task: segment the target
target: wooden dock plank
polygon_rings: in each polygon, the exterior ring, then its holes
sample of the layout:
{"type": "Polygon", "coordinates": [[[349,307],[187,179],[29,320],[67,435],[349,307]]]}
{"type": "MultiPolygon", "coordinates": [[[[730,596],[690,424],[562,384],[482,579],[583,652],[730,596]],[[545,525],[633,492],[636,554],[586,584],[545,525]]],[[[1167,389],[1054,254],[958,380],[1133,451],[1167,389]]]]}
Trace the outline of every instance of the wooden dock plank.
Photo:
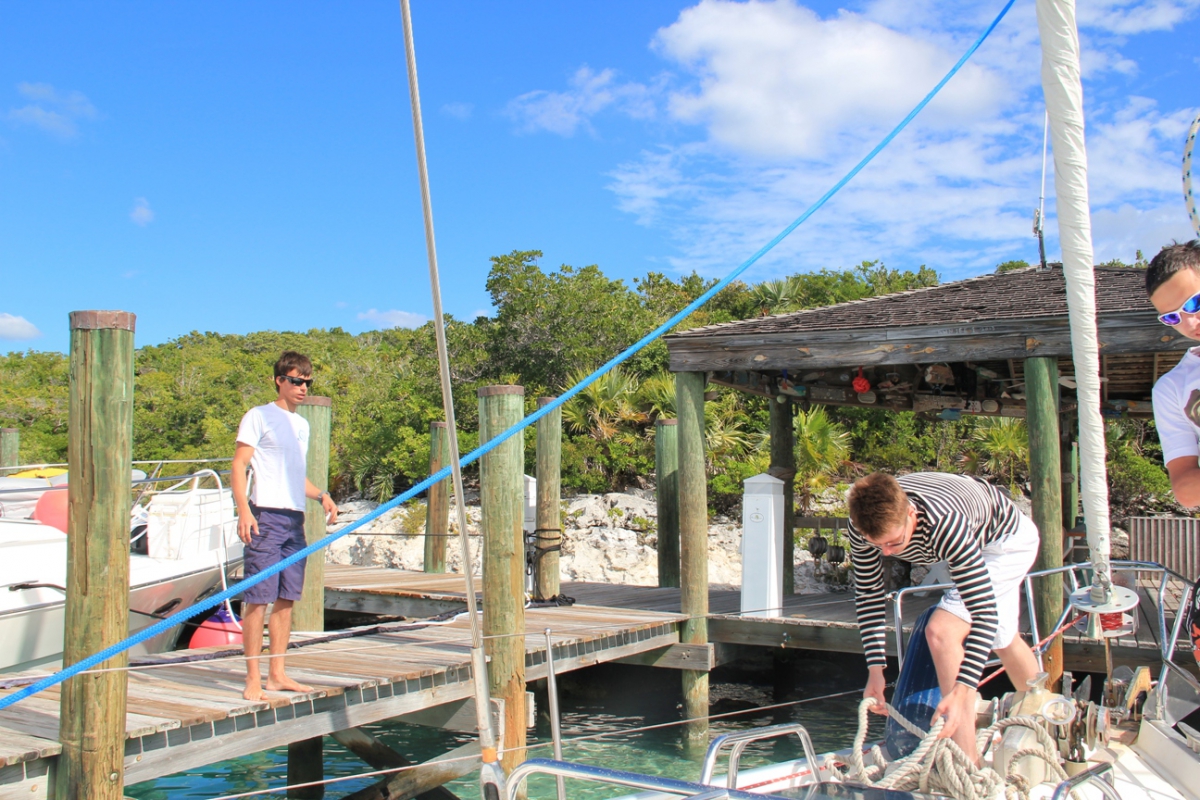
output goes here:
{"type": "MultiPolygon", "coordinates": [[[[125,780],[132,783],[299,740],[471,698],[470,630],[465,618],[450,622],[379,632],[377,627],[363,629],[362,635],[317,642],[288,652],[288,674],[315,687],[312,693],[266,693],[262,701],[244,701],[244,664],[240,658],[170,664],[160,657],[156,665],[130,671],[125,780]]],[[[530,680],[546,674],[545,628],[552,629],[557,671],[563,672],[663,648],[678,642],[678,614],[662,614],[636,609],[608,609],[580,606],[530,609],[524,640],[530,680]]],[[[43,761],[51,765],[58,752],[58,692],[51,689],[0,713],[0,769],[43,761]]],[[[396,575],[382,579],[370,572],[357,575],[361,584],[385,588],[396,575]]],[[[43,799],[45,780],[19,783],[33,800],[43,799]]],[[[448,584],[444,576],[430,576],[432,589],[448,584]]]]}

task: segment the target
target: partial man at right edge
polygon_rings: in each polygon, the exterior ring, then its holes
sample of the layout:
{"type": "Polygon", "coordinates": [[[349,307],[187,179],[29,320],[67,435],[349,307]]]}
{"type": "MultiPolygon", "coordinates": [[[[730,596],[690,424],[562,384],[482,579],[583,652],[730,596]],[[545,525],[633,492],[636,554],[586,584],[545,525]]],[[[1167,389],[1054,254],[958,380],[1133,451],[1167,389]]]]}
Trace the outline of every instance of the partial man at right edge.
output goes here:
{"type": "MultiPolygon", "coordinates": [[[[1153,392],[1153,407],[1156,426],[1174,496],[1181,505],[1188,508],[1200,507],[1200,348],[1193,348],[1185,353],[1176,366],[1156,382],[1153,392]]],[[[1146,272],[1146,290],[1160,321],[1188,339],[1200,341],[1200,240],[1164,247],[1151,261],[1146,272]]],[[[1196,657],[1200,661],[1200,596],[1200,576],[1197,576],[1191,616],[1191,637],[1197,648],[1196,657]]]]}

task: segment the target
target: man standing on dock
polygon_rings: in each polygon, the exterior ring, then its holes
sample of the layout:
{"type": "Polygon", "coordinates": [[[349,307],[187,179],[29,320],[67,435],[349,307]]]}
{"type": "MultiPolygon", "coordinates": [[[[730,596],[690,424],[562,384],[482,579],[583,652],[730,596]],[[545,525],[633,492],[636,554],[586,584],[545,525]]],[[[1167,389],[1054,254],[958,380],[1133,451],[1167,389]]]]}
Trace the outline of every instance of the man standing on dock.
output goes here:
{"type": "MultiPolygon", "coordinates": [[[[239,424],[232,468],[231,486],[238,513],[238,534],[244,543],[244,565],[247,578],[260,573],[306,546],[304,524],[306,497],[318,500],[332,523],[339,512],[328,492],[317,488],[305,476],[310,424],[296,412],[312,384],[312,364],[308,357],[293,351],[284,351],[274,366],[276,401],[249,409],[239,424]],[[248,471],[254,474],[252,491],[248,493],[248,471]]],[[[312,691],[312,687],[299,684],[285,674],[284,658],[290,640],[292,607],[300,598],[304,582],[305,560],[301,560],[245,590],[243,597],[243,642],[247,665],[245,700],[260,700],[263,694],[260,666],[266,605],[274,603],[269,623],[270,655],[266,685],[267,691],[312,691]]]]}
{"type": "Polygon", "coordinates": [[[884,669],[886,665],[885,608],[882,556],[891,556],[920,565],[946,561],[956,588],[947,591],[926,626],[926,636],[943,696],[933,719],[944,718],[941,738],[951,737],[970,759],[979,760],[975,741],[976,691],[990,651],[996,651],[1015,687],[1023,690],[1039,669],[1031,648],[1018,634],[1020,585],[1036,558],[1040,537],[1036,525],[997,488],[970,477],[938,473],[914,473],[897,478],[877,471],[855,482],[849,494],[850,537],[855,575],[857,616],[870,674],[864,696],[879,701],[872,711],[886,715],[884,669]]]}

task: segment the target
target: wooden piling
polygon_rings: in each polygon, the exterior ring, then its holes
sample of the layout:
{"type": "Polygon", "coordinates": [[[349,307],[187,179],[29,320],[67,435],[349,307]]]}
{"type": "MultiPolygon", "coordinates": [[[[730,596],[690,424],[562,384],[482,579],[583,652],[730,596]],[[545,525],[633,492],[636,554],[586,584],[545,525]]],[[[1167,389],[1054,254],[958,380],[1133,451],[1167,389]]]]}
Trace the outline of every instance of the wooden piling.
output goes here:
{"type": "MultiPolygon", "coordinates": [[[[288,786],[324,780],[323,763],[323,737],[318,736],[288,744],[287,781],[288,786]]],[[[287,789],[286,796],[295,800],[321,800],[324,796],[324,784],[312,786],[299,786],[287,789]]]]}
{"type": "MultiPolygon", "coordinates": [[[[681,609],[686,618],[681,624],[681,642],[687,644],[707,644],[708,584],[707,541],[708,529],[705,445],[704,395],[707,373],[677,373],[678,451],[678,481],[680,544],[681,609]]],[[[685,717],[690,720],[684,735],[694,743],[708,738],[709,683],[707,671],[682,670],[685,717]]]]}
{"type": "MultiPolygon", "coordinates": [[[[1056,358],[1032,357],[1024,360],[1027,423],[1029,438],[1029,460],[1033,518],[1040,532],[1041,542],[1038,556],[1033,569],[1037,571],[1059,567],[1063,560],[1062,495],[1062,474],[1060,456],[1059,418],[1057,406],[1058,371],[1056,358]]],[[[1063,611],[1063,586],[1061,574],[1035,579],[1034,586],[1038,630],[1043,637],[1054,630],[1063,611]]],[[[1062,677],[1063,667],[1062,638],[1057,636],[1043,656],[1043,669],[1050,674],[1050,684],[1057,686],[1062,677]]]]}
{"type": "MultiPolygon", "coordinates": [[[[523,472],[524,462],[522,435],[515,435],[480,459],[481,528],[483,540],[483,630],[486,653],[490,659],[488,671],[491,696],[504,700],[503,768],[508,772],[524,761],[526,737],[524,618],[523,472]]],[[[484,443],[519,422],[523,415],[524,387],[499,385],[479,388],[480,443],[484,443]]]]}
{"type": "Polygon", "coordinates": [[[784,537],[782,559],[783,574],[782,579],[783,595],[789,595],[795,592],[794,577],[795,496],[794,485],[796,467],[794,426],[791,401],[786,395],[768,401],[770,406],[769,419],[770,459],[771,474],[784,481],[783,494],[784,499],[783,514],[784,537]]]}
{"type": "Polygon", "coordinates": [[[7,468],[15,467],[20,463],[19,456],[19,430],[15,428],[0,428],[0,475],[6,474],[7,468]]]}
{"type": "Polygon", "coordinates": [[[1065,414],[1060,416],[1061,464],[1063,470],[1062,508],[1063,526],[1068,531],[1078,524],[1080,487],[1079,480],[1079,460],[1078,443],[1074,435],[1075,419],[1073,415],[1065,414]]]}
{"type": "MultiPolygon", "coordinates": [[[[561,506],[561,455],[562,423],[561,407],[553,410],[537,422],[536,457],[536,543],[534,577],[534,597],[538,600],[549,600],[560,595],[560,553],[562,541],[561,506]]],[[[543,397],[538,400],[539,406],[547,406],[555,397],[543,397]]]]}
{"type": "MultiPolygon", "coordinates": [[[[297,408],[297,413],[309,422],[310,432],[306,463],[306,476],[319,490],[329,487],[330,440],[331,436],[331,397],[309,396],[297,408]]],[[[292,628],[297,631],[324,631],[324,552],[317,552],[307,558],[304,586],[301,597],[293,606],[292,628]]],[[[323,780],[323,737],[314,737],[288,744],[288,784],[310,783],[323,780]]],[[[321,539],[327,534],[325,511],[319,502],[308,498],[305,517],[305,537],[308,545],[321,539]]],[[[302,800],[320,800],[324,795],[324,785],[288,789],[287,797],[302,800]]]]}
{"type": "MultiPolygon", "coordinates": [[[[306,477],[319,489],[327,489],[329,485],[331,422],[331,397],[309,396],[297,408],[297,413],[309,422],[310,429],[306,477]]],[[[301,598],[293,607],[292,628],[296,631],[324,631],[324,552],[318,552],[307,557],[305,579],[301,598]]],[[[311,544],[325,537],[327,532],[325,511],[317,501],[310,499],[306,503],[305,526],[306,543],[311,544]]]]}
{"type": "MultiPolygon", "coordinates": [[[[65,614],[63,664],[69,666],[124,639],[128,635],[129,555],[129,509],[131,497],[134,338],[135,314],[119,311],[78,311],[70,313],[70,367],[69,390],[67,587],[65,614]]],[[[57,800],[119,800],[123,797],[124,759],[128,652],[101,663],[99,672],[74,677],[62,684],[59,735],[63,749],[57,764],[54,795],[57,800]]]]}
{"type": "MultiPolygon", "coordinates": [[[[446,573],[446,556],[449,531],[449,497],[451,480],[449,476],[429,488],[427,495],[427,508],[424,549],[424,573],[446,573]]],[[[447,423],[443,421],[432,421],[430,428],[430,476],[436,473],[450,463],[447,423]]]]}
{"type": "Polygon", "coordinates": [[[679,453],[677,419],[658,419],[655,424],[657,535],[658,581],[659,587],[680,587],[680,544],[678,478],[679,453]]]}

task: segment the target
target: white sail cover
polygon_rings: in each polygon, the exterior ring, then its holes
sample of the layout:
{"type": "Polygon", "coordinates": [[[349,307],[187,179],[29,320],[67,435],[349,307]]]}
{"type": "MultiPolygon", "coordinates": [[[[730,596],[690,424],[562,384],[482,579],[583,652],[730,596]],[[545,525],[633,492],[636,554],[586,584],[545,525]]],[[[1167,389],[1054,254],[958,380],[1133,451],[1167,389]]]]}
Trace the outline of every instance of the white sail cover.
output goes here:
{"type": "Polygon", "coordinates": [[[1088,543],[1095,568],[1092,602],[1104,603],[1111,585],[1110,556],[1110,525],[1104,429],[1101,413],[1100,362],[1096,316],[1094,262],[1091,233],[1078,32],[1076,24],[1074,0],[1036,0],[1036,10],[1043,55],[1042,78],[1054,157],[1057,213],[1078,398],[1081,494],[1088,543]]]}

